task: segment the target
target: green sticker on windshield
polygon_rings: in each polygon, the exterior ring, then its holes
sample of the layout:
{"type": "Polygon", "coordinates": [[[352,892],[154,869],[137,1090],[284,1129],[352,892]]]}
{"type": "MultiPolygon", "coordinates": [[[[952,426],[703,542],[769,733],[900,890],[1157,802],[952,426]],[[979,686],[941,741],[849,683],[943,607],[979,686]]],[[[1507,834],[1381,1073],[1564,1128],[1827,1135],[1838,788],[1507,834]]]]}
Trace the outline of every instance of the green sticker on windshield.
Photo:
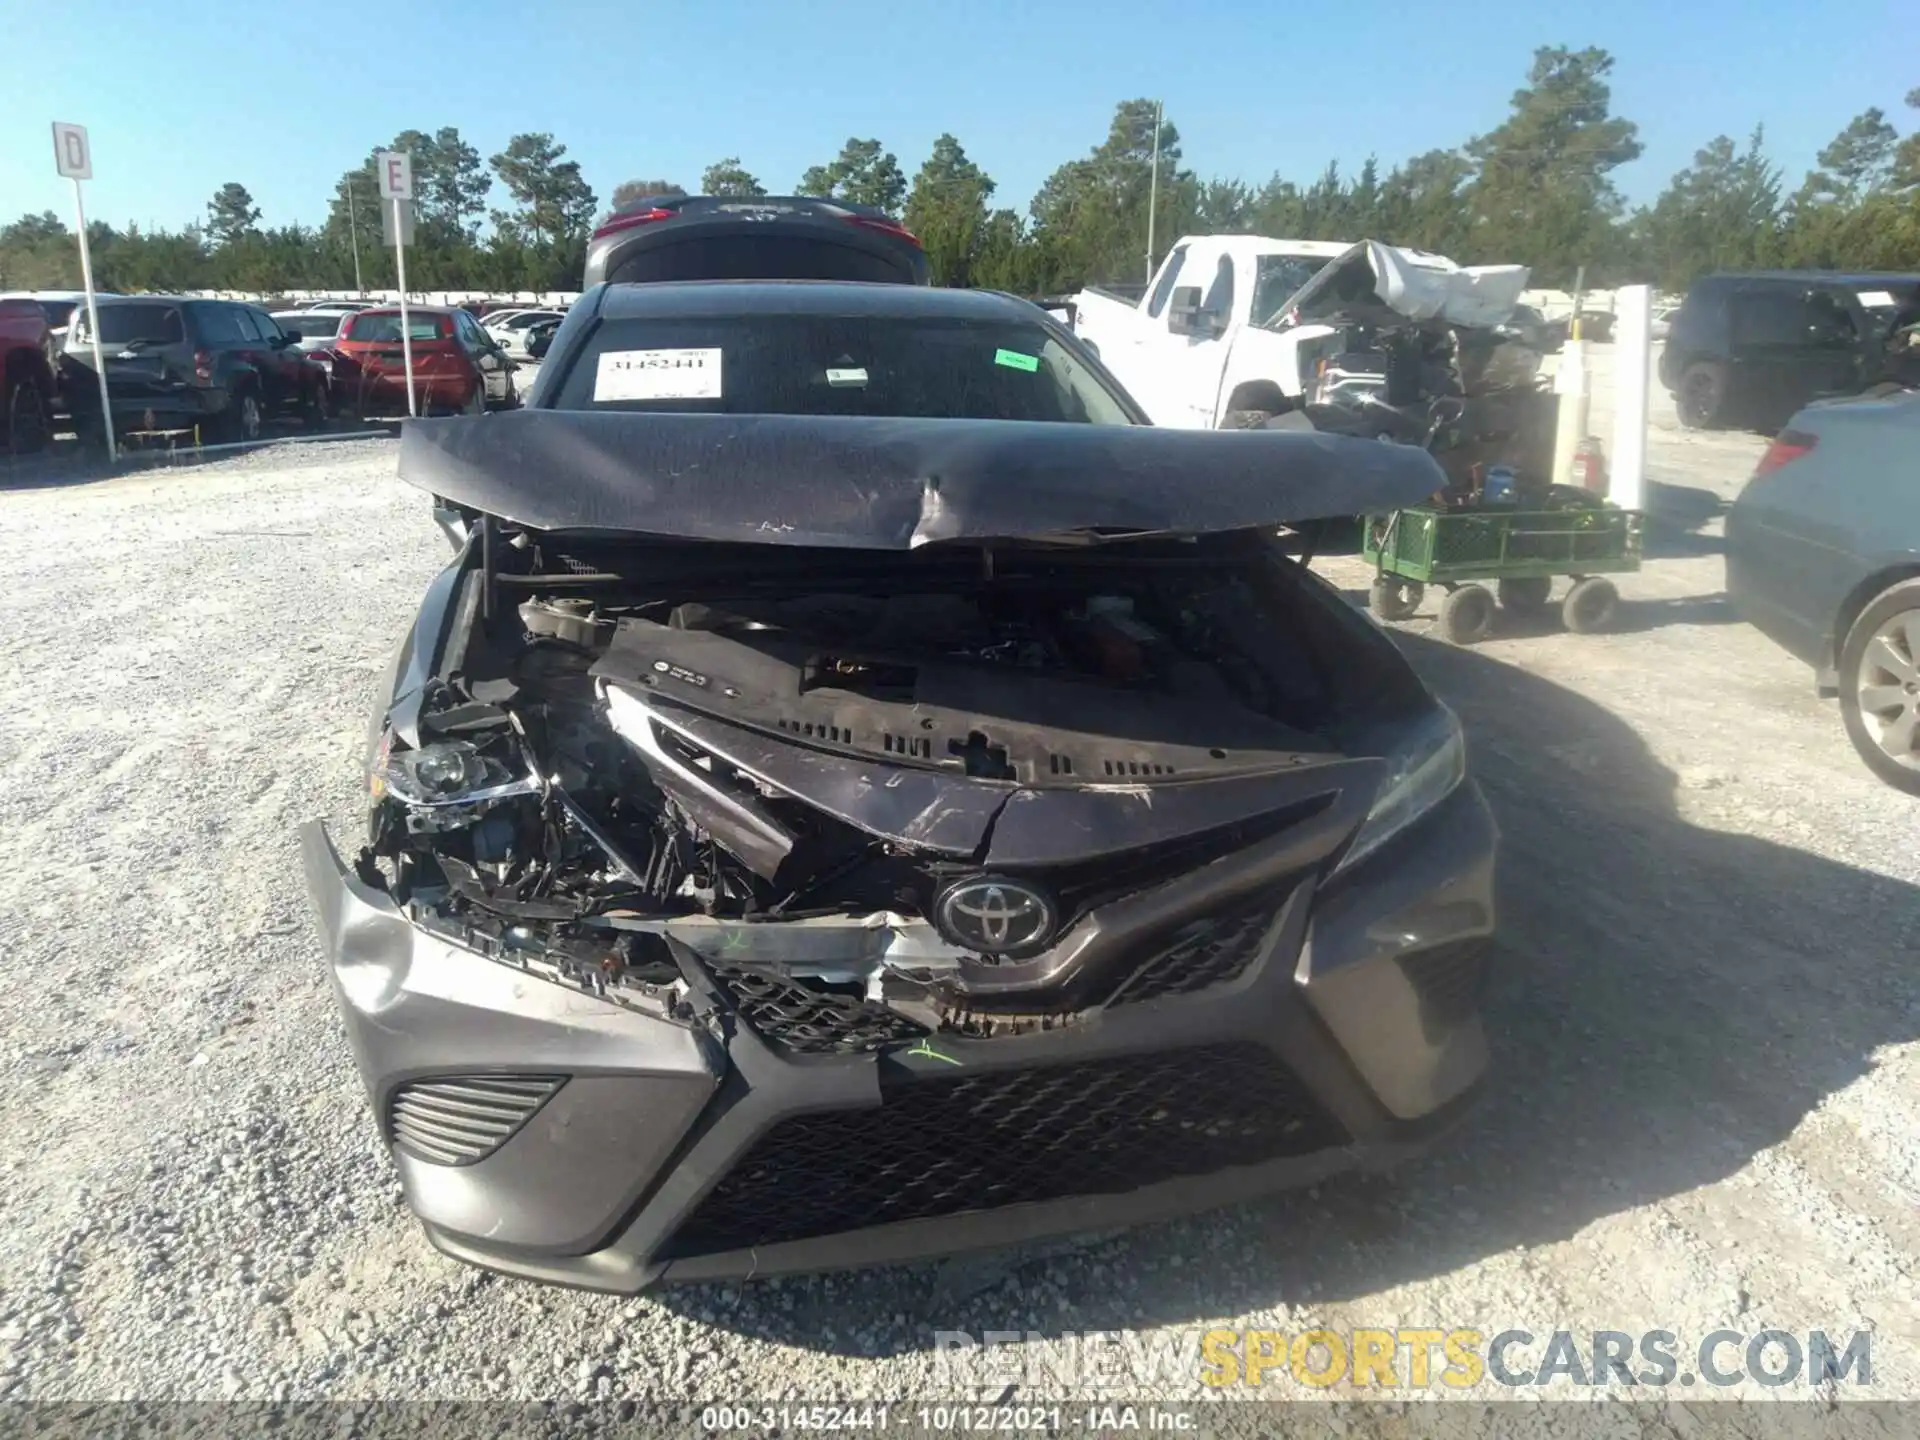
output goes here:
{"type": "Polygon", "coordinates": [[[1037,372],[1040,363],[1037,357],[1005,349],[997,349],[994,359],[997,365],[1029,372],[1037,372]]]}

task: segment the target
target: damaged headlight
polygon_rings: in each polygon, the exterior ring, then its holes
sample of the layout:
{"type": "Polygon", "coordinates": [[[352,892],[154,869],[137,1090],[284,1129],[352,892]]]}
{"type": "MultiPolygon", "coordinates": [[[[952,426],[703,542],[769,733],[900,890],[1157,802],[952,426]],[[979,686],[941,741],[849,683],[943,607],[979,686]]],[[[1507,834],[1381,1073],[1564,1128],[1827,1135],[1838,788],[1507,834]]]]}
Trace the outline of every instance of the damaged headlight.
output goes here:
{"type": "Polygon", "coordinates": [[[1467,773],[1464,737],[1458,719],[1449,708],[1436,702],[1435,708],[1387,757],[1389,769],[1372,807],[1340,865],[1342,869],[1359,862],[1435,807],[1463,782],[1467,773]]]}
{"type": "Polygon", "coordinates": [[[465,741],[442,741],[407,750],[392,751],[390,740],[383,742],[372,773],[371,788],[375,799],[389,796],[412,808],[470,807],[537,791],[537,782],[530,776],[514,777],[502,763],[465,741]]]}

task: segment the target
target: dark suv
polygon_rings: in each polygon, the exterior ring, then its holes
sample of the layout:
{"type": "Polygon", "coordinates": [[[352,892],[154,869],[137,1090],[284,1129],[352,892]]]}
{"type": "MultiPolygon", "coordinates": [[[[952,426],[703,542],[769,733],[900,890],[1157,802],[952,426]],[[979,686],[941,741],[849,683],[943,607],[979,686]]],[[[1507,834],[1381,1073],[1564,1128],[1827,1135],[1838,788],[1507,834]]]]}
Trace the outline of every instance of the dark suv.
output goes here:
{"type": "MultiPolygon", "coordinates": [[[[202,428],[211,440],[234,441],[258,439],[268,418],[292,414],[315,426],[325,422],[329,409],[326,371],[303,353],[298,340],[258,307],[235,302],[155,296],[98,299],[101,359],[105,365],[116,430],[202,428]]],[[[66,387],[83,433],[99,433],[100,414],[91,334],[83,307],[69,327],[62,358],[66,387]]]]}
{"type": "Polygon", "coordinates": [[[1908,379],[1895,338],[1914,323],[1920,302],[1920,275],[1844,274],[1806,271],[1712,275],[1695,283],[1673,320],[1659,366],[1660,379],[1675,398],[1679,419],[1689,428],[1741,425],[1772,431],[1812,398],[1856,394],[1882,381],[1908,379]]]}

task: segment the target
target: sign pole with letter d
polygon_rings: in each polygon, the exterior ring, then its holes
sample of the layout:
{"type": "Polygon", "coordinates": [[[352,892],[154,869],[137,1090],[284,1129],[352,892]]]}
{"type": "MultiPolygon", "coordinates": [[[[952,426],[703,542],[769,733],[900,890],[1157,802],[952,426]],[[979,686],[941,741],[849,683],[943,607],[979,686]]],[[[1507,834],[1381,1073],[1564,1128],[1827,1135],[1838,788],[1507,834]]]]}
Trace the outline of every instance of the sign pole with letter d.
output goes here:
{"type": "Polygon", "coordinates": [[[411,158],[409,152],[380,152],[376,160],[383,199],[391,208],[396,262],[396,276],[400,297],[402,344],[409,416],[417,416],[411,344],[409,307],[404,259],[405,241],[405,216],[402,206],[411,199],[411,158]]]}
{"type": "Polygon", "coordinates": [[[93,360],[98,383],[103,427],[110,463],[117,463],[117,446],[107,375],[104,366],[81,181],[91,178],[90,148],[85,127],[55,121],[52,126],[58,174],[73,180],[79,250],[93,360]]]}

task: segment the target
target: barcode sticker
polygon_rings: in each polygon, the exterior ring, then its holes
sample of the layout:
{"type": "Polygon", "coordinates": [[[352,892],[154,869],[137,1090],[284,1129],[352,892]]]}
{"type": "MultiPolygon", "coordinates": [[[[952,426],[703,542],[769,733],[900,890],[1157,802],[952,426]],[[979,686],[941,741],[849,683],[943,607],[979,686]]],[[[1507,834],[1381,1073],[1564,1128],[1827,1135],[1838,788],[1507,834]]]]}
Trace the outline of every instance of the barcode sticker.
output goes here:
{"type": "Polygon", "coordinates": [[[593,398],[596,402],[679,399],[717,399],[722,397],[723,351],[717,348],[610,351],[598,356],[593,398]]]}

